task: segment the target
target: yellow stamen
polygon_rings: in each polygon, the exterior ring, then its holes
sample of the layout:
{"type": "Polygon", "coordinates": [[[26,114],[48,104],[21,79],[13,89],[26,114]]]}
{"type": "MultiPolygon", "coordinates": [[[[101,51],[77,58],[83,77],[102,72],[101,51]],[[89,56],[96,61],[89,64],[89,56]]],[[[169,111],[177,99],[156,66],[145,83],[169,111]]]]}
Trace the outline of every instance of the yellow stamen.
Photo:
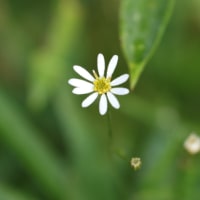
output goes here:
{"type": "Polygon", "coordinates": [[[108,90],[109,92],[111,88],[110,81],[111,79],[110,78],[100,77],[102,78],[98,77],[98,76],[94,70],[93,72],[95,79],[93,83],[94,83],[94,91],[98,92],[99,94],[103,94],[108,92],[108,90]]]}
{"type": "Polygon", "coordinates": [[[97,79],[99,78],[95,71],[93,69],[93,73],[96,80],[97,79]]]}

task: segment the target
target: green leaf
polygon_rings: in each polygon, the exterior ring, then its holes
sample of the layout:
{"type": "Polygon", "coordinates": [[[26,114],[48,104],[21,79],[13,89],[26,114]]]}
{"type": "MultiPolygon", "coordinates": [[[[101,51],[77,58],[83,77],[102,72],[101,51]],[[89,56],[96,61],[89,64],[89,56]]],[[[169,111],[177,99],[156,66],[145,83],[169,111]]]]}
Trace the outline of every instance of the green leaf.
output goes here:
{"type": "Polygon", "coordinates": [[[121,19],[120,30],[122,45],[122,47],[128,63],[130,71],[130,84],[132,89],[134,88],[137,82],[144,67],[149,60],[158,45],[167,25],[173,9],[175,0],[123,0],[121,7],[121,13],[120,17],[121,19]]]}
{"type": "Polygon", "coordinates": [[[40,135],[42,135],[35,128],[27,119],[27,116],[22,113],[20,107],[14,102],[6,95],[0,90],[0,128],[0,139],[4,141],[13,151],[24,166],[25,169],[29,172],[32,177],[37,180],[40,185],[41,189],[46,196],[50,196],[54,199],[66,199],[67,183],[66,175],[64,166],[55,154],[53,150],[48,146],[40,135]]]}

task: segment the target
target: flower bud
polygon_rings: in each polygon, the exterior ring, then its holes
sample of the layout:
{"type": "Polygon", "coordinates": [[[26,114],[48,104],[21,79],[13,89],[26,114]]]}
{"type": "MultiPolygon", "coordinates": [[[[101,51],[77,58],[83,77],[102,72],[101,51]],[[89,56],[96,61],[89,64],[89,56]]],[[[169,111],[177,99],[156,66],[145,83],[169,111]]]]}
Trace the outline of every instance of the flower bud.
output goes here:
{"type": "Polygon", "coordinates": [[[191,154],[195,154],[199,152],[200,150],[200,137],[194,133],[191,133],[186,139],[184,143],[184,148],[191,154]]]}
{"type": "Polygon", "coordinates": [[[140,168],[142,164],[141,159],[138,157],[133,157],[130,162],[131,163],[131,167],[135,170],[141,169],[140,168]]]}

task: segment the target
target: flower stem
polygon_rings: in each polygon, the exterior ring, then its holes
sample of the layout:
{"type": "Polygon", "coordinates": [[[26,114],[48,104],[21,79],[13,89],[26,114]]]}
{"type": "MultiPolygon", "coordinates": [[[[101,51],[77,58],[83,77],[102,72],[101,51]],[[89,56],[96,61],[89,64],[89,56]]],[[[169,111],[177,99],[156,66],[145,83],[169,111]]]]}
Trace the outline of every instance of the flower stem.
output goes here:
{"type": "Polygon", "coordinates": [[[112,130],[111,117],[111,113],[109,109],[108,112],[108,116],[107,114],[108,118],[108,132],[109,140],[109,144],[111,144],[113,135],[112,130]]]}
{"type": "Polygon", "coordinates": [[[108,110],[108,116],[107,114],[108,118],[107,117],[108,125],[108,145],[110,156],[111,156],[111,158],[113,153],[117,155],[118,157],[127,162],[129,162],[129,160],[125,152],[124,152],[120,150],[114,150],[112,145],[113,137],[113,132],[111,120],[111,112],[112,111],[108,110]]]}

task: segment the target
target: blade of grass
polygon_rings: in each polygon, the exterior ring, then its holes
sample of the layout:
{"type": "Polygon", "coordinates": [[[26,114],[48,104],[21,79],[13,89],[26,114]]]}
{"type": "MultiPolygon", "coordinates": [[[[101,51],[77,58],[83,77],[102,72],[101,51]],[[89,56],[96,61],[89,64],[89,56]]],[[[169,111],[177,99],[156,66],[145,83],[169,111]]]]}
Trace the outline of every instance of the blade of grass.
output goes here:
{"type": "Polygon", "coordinates": [[[40,137],[40,133],[36,129],[27,119],[27,116],[23,113],[18,105],[7,97],[0,89],[0,136],[3,141],[7,143],[24,165],[25,169],[29,172],[32,177],[36,179],[40,184],[42,190],[47,196],[51,196],[55,199],[66,199],[66,190],[67,188],[66,183],[67,181],[65,172],[64,167],[51,148],[45,143],[44,139],[40,137]]]}
{"type": "Polygon", "coordinates": [[[44,108],[48,101],[57,90],[64,79],[65,69],[67,65],[65,59],[69,57],[74,44],[77,39],[77,36],[80,36],[80,30],[82,27],[82,20],[84,19],[82,16],[82,10],[78,2],[73,0],[67,1],[59,0],[56,7],[50,27],[47,33],[45,46],[38,48],[33,54],[30,60],[30,67],[28,83],[29,88],[28,101],[30,108],[37,111],[44,108]]]}

